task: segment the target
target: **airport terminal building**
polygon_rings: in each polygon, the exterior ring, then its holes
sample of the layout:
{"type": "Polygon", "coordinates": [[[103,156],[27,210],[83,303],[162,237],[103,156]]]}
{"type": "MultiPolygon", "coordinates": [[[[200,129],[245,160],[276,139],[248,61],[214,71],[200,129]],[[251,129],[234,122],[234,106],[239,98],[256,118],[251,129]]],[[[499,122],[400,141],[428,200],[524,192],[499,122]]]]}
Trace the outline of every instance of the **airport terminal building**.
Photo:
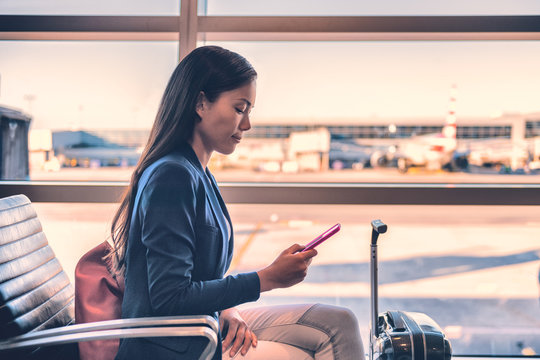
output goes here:
{"type": "MultiPolygon", "coordinates": [[[[245,134],[246,139],[269,142],[281,141],[290,138],[291,134],[312,131],[326,127],[332,140],[353,140],[364,145],[374,146],[383,145],[399,145],[400,141],[416,136],[441,132],[444,122],[442,117],[424,118],[296,118],[254,119],[252,129],[245,134]]],[[[93,161],[103,166],[135,165],[149,134],[148,129],[126,129],[110,130],[54,131],[52,135],[53,148],[56,155],[64,157],[63,166],[88,166],[93,161]]],[[[508,142],[526,142],[540,136],[540,112],[527,114],[508,114],[495,118],[461,117],[457,122],[457,139],[459,145],[466,146],[475,140],[483,140],[494,139],[508,142]]]]}
{"type": "MultiPolygon", "coordinates": [[[[421,135],[440,132],[444,124],[444,118],[439,117],[423,118],[353,118],[323,119],[319,118],[309,119],[276,119],[266,120],[262,119],[256,120],[251,130],[247,133],[245,137],[258,138],[288,138],[292,132],[309,131],[321,127],[326,127],[333,138],[346,139],[360,139],[364,140],[373,139],[401,139],[421,135]]],[[[528,114],[509,114],[493,118],[466,117],[457,119],[457,139],[485,139],[489,138],[524,139],[540,136],[540,112],[528,114]]]]}
{"type": "MultiPolygon", "coordinates": [[[[294,132],[310,131],[323,127],[328,129],[332,137],[338,139],[375,139],[379,140],[388,139],[401,139],[421,135],[440,132],[443,128],[444,118],[440,117],[429,117],[427,118],[294,118],[254,119],[251,130],[245,133],[246,138],[268,139],[287,138],[294,132]]],[[[526,139],[540,136],[540,112],[527,114],[509,114],[494,118],[467,117],[457,119],[457,139],[487,139],[492,138],[515,139],[526,139]]],[[[103,130],[67,131],[55,131],[53,140],[55,148],[71,143],[89,141],[91,145],[114,144],[121,146],[134,148],[144,146],[149,133],[147,129],[122,129],[114,130],[101,129],[103,130]]]]}

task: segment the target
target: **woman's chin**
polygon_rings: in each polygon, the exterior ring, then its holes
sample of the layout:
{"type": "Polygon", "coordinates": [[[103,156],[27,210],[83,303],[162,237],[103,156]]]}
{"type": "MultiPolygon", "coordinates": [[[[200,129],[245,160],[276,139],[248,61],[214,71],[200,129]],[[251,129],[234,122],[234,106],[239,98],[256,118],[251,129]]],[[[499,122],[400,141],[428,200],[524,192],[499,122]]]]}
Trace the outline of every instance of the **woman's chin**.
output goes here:
{"type": "Polygon", "coordinates": [[[224,155],[228,155],[232,154],[235,150],[236,148],[236,144],[234,144],[231,146],[223,147],[219,149],[216,149],[216,151],[224,155]]]}

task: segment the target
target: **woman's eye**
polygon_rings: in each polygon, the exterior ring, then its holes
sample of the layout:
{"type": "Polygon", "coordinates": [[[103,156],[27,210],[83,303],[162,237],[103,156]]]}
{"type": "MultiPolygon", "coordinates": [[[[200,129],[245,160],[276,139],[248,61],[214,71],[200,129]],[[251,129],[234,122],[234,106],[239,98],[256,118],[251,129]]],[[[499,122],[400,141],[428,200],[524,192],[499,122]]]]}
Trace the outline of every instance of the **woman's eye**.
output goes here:
{"type": "Polygon", "coordinates": [[[243,114],[244,112],[244,110],[237,108],[235,108],[236,112],[240,114],[243,114]]]}

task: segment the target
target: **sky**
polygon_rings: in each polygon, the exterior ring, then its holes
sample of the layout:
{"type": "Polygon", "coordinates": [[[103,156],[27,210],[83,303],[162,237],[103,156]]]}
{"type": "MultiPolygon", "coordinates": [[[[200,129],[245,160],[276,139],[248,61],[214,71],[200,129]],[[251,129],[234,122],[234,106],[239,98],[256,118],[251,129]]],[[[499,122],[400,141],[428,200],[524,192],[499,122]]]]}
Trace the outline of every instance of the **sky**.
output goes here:
{"type": "MultiPolygon", "coordinates": [[[[489,118],[504,113],[540,112],[540,41],[485,41],[443,42],[214,42],[246,56],[259,73],[256,105],[252,119],[295,118],[363,118],[382,119],[393,117],[444,117],[448,108],[450,86],[455,83],[458,87],[457,106],[458,123],[460,116],[489,118]]],[[[178,50],[176,42],[0,41],[0,105],[18,108],[33,115],[33,128],[69,129],[74,128],[150,128],[167,81],[177,62],[178,50]]],[[[199,6],[210,15],[344,15],[348,10],[350,15],[540,14],[540,1],[422,1],[418,0],[407,2],[392,0],[373,2],[334,0],[330,8],[327,1],[266,1],[216,0],[199,6]]],[[[165,15],[178,14],[178,1],[95,1],[51,0],[47,2],[26,0],[0,0],[0,13],[165,15]]]]}

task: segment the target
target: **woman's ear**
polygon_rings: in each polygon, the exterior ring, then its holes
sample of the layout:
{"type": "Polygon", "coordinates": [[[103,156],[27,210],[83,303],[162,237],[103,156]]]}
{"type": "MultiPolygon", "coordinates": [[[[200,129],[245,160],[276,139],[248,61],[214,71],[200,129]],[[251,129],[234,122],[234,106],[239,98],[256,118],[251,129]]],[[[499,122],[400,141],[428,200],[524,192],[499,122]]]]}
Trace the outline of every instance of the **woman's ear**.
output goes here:
{"type": "Polygon", "coordinates": [[[201,91],[198,96],[197,98],[196,109],[197,114],[202,118],[202,115],[204,111],[207,106],[207,100],[205,95],[203,91],[201,91]]]}

